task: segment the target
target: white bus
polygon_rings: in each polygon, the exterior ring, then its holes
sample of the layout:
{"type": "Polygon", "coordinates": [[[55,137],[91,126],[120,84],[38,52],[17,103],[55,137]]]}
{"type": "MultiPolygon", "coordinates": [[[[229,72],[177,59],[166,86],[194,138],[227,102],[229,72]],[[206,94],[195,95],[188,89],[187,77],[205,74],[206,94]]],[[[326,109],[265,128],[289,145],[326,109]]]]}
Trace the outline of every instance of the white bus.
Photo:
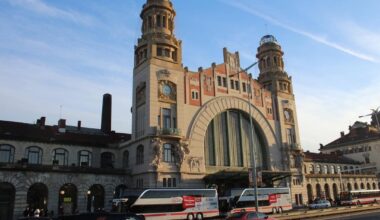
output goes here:
{"type": "MultiPolygon", "coordinates": [[[[258,198],[259,212],[266,213],[281,213],[284,211],[291,210],[292,206],[290,190],[289,188],[258,188],[258,198]]],[[[230,208],[231,207],[230,213],[234,213],[244,211],[255,211],[255,190],[252,188],[245,189],[239,189],[241,190],[235,189],[231,190],[230,208]]]]}
{"type": "Polygon", "coordinates": [[[340,204],[343,205],[356,205],[363,204],[376,203],[380,202],[380,190],[366,190],[362,189],[364,190],[352,190],[348,192],[341,192],[340,197],[340,204]]]}
{"type": "Polygon", "coordinates": [[[132,212],[143,215],[148,220],[152,219],[157,220],[184,219],[191,220],[196,219],[200,220],[206,218],[219,216],[218,199],[217,191],[214,189],[148,189],[141,192],[133,191],[127,191],[121,198],[113,199],[113,209],[122,212],[132,212]]]}

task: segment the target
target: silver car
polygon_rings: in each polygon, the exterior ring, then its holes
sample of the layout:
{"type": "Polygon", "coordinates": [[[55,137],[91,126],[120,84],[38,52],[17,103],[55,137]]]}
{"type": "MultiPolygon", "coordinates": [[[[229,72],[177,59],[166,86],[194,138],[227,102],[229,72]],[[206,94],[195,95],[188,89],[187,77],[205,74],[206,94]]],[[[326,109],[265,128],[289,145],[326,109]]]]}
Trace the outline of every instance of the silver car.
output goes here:
{"type": "Polygon", "coordinates": [[[331,203],[327,200],[323,199],[319,200],[317,200],[310,204],[309,203],[309,208],[312,209],[324,208],[328,208],[331,207],[331,203]]]}

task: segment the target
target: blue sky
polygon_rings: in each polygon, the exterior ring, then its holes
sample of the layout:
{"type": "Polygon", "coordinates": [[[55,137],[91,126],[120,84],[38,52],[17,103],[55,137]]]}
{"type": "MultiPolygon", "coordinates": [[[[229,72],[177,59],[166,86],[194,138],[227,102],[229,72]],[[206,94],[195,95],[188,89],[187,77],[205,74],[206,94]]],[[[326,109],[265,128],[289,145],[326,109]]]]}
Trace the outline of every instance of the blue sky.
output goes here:
{"type": "MultiPolygon", "coordinates": [[[[380,1],[336,0],[303,1],[299,0],[269,0],[265,1],[251,0],[172,0],[176,10],[176,36],[183,41],[183,64],[191,69],[210,66],[212,62],[222,63],[222,48],[226,47],[231,51],[240,51],[242,68],[248,66],[255,61],[255,55],[260,38],[266,34],[274,34],[284,50],[285,69],[293,78],[293,84],[296,97],[301,144],[305,150],[317,150],[320,143],[326,144],[339,136],[339,131],[348,131],[348,126],[356,121],[360,115],[369,113],[369,109],[380,106],[380,31],[378,27],[380,20],[380,1]]],[[[130,111],[132,96],[133,50],[140,32],[140,22],[139,13],[145,0],[64,0],[0,0],[0,99],[2,104],[0,110],[0,120],[6,120],[33,123],[41,116],[47,116],[47,124],[56,124],[60,116],[66,119],[68,124],[75,125],[77,120],[81,120],[84,127],[100,127],[101,103],[103,93],[113,94],[113,129],[119,132],[131,132],[131,116],[130,111]]],[[[255,69],[251,71],[256,77],[259,71],[255,69]]]]}

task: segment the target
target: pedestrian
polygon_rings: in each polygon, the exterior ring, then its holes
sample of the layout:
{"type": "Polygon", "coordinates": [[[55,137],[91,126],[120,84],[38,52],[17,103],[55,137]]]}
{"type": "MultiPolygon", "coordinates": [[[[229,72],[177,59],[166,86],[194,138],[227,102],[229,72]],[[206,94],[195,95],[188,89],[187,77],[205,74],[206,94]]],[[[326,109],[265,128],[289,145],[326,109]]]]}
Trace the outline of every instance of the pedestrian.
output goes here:
{"type": "Polygon", "coordinates": [[[34,212],[34,217],[40,217],[40,209],[37,208],[34,212]]]}

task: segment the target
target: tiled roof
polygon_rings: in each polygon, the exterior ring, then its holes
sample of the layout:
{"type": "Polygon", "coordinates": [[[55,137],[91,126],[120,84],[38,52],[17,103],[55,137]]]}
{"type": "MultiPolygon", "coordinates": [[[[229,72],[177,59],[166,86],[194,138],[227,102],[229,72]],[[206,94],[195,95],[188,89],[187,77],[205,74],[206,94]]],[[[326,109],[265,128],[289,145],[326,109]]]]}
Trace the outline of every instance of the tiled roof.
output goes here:
{"type": "Polygon", "coordinates": [[[127,141],[131,139],[131,135],[124,133],[118,133],[112,132],[108,134],[103,132],[99,129],[85,128],[82,127],[79,129],[73,126],[66,126],[66,132],[58,132],[58,126],[50,126],[48,125],[42,126],[35,124],[19,123],[21,122],[1,121],[0,119],[0,139],[26,141],[63,144],[80,145],[87,146],[106,147],[110,144],[118,143],[123,141],[127,141]]]}
{"type": "Polygon", "coordinates": [[[327,154],[317,153],[306,151],[308,152],[304,152],[305,157],[305,161],[317,162],[326,163],[331,163],[350,164],[359,164],[361,163],[348,158],[341,155],[333,154],[327,154]]]}
{"type": "Polygon", "coordinates": [[[322,149],[325,149],[339,147],[343,145],[358,143],[365,141],[380,139],[380,134],[379,130],[365,123],[361,122],[356,122],[351,126],[350,127],[350,131],[349,133],[345,135],[342,133],[341,137],[333,141],[322,147],[322,149]]]}

